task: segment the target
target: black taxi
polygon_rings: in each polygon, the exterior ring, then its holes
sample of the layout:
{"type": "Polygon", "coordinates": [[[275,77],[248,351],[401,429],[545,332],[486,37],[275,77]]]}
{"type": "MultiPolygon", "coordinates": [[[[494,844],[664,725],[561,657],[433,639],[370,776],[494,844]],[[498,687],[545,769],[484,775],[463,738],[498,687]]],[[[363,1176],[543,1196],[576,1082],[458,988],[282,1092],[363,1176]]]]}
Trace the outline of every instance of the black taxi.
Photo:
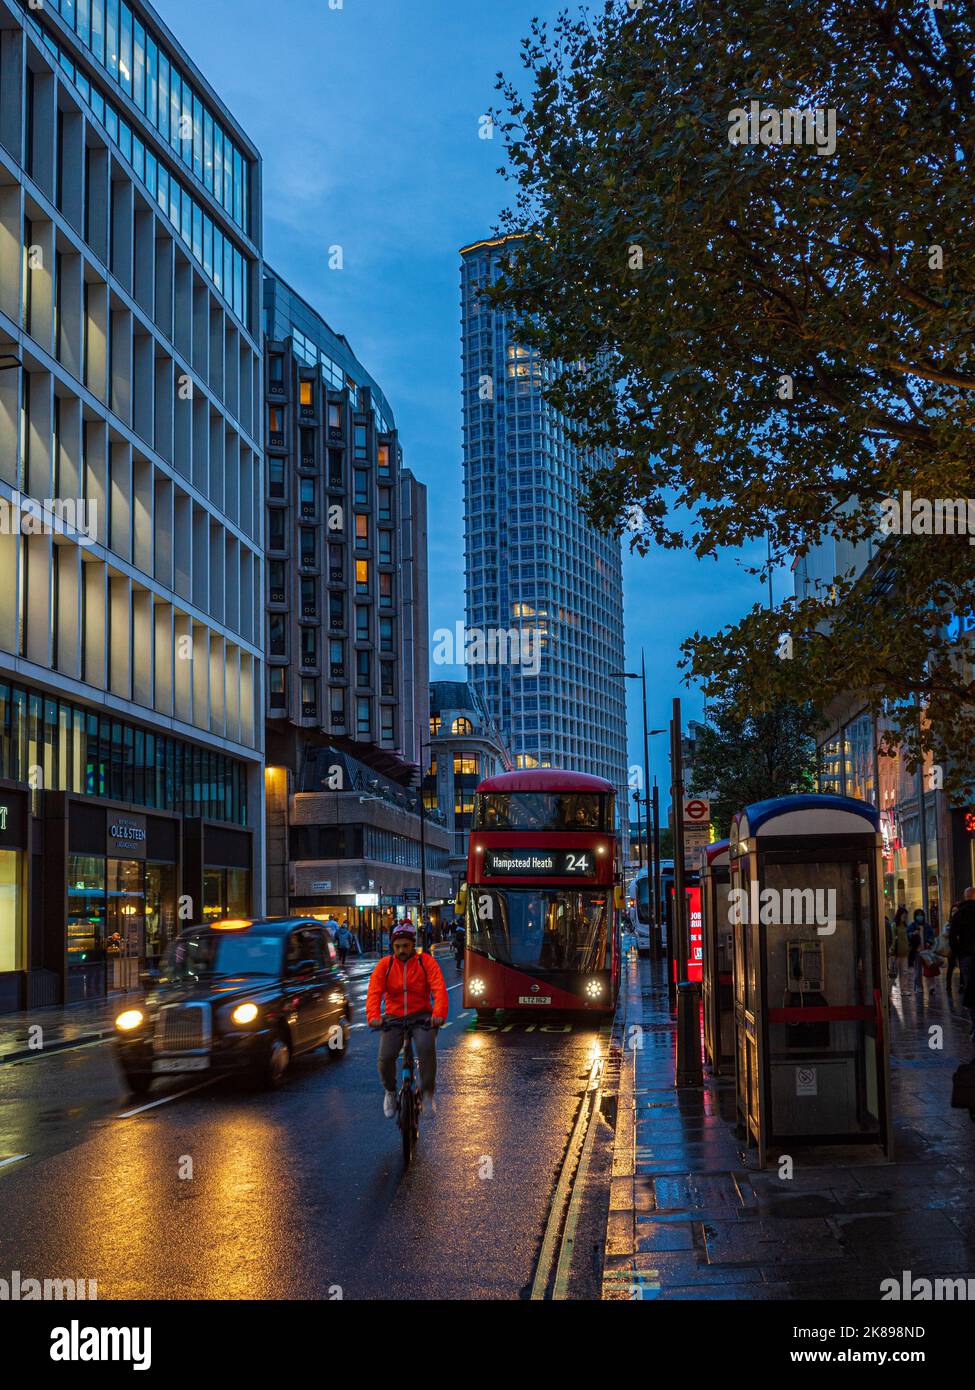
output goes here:
{"type": "Polygon", "coordinates": [[[336,949],[324,925],[313,919],[291,917],[216,921],[184,930],[168,947],[142,1004],[124,1008],[116,1018],[114,1044],[118,1061],[132,1093],[144,1094],[156,1077],[177,1074],[245,1072],[272,1088],[282,1082],[293,1057],[324,1045],[334,1061],[346,1056],[353,1009],[347,975],[338,967],[336,949]]]}

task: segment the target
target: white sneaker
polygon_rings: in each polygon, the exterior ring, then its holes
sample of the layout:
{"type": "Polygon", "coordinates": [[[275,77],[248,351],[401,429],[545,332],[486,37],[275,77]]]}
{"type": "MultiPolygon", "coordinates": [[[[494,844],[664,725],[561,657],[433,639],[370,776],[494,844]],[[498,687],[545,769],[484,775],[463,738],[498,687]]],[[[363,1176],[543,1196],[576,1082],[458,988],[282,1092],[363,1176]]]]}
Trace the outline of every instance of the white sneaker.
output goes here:
{"type": "Polygon", "coordinates": [[[396,1096],[395,1092],[386,1090],[384,1094],[383,1113],[386,1118],[393,1118],[396,1113],[396,1096]]]}

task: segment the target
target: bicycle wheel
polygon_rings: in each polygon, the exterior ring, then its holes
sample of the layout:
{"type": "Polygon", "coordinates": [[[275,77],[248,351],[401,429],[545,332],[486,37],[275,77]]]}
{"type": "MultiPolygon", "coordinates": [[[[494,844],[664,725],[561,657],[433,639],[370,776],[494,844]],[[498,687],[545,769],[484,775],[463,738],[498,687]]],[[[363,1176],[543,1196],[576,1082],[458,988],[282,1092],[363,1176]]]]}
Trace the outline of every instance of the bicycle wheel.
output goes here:
{"type": "Polygon", "coordinates": [[[399,1119],[401,1131],[404,1166],[409,1167],[414,1152],[416,1132],[416,1099],[415,1094],[411,1086],[406,1086],[401,1093],[399,1119]]]}

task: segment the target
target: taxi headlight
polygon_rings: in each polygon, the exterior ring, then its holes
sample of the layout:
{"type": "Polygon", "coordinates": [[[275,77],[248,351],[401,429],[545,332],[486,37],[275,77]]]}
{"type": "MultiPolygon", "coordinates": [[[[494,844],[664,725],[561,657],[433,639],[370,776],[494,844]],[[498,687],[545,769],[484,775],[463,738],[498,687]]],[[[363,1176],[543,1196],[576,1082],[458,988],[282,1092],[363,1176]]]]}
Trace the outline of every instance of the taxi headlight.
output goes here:
{"type": "Polygon", "coordinates": [[[246,1002],[240,1004],[234,1008],[231,1014],[231,1018],[234,1023],[240,1025],[245,1025],[253,1022],[259,1013],[257,1005],[252,1002],[246,1002]]]}
{"type": "Polygon", "coordinates": [[[116,1028],[123,1032],[129,1032],[135,1030],[144,1022],[145,1014],[140,1009],[131,1009],[123,1012],[115,1020],[116,1028]]]}

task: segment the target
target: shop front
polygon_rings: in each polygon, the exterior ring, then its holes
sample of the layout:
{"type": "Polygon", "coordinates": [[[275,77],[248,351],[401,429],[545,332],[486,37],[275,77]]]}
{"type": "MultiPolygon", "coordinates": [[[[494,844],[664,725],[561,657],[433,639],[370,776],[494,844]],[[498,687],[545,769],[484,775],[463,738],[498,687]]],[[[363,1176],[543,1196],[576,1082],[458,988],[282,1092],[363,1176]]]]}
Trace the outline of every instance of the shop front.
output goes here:
{"type": "Polygon", "coordinates": [[[175,818],[149,816],[68,799],[66,888],[67,906],[67,997],[70,1002],[101,997],[108,993],[138,988],[140,974],[155,965],[178,929],[179,821],[175,818]]]}

